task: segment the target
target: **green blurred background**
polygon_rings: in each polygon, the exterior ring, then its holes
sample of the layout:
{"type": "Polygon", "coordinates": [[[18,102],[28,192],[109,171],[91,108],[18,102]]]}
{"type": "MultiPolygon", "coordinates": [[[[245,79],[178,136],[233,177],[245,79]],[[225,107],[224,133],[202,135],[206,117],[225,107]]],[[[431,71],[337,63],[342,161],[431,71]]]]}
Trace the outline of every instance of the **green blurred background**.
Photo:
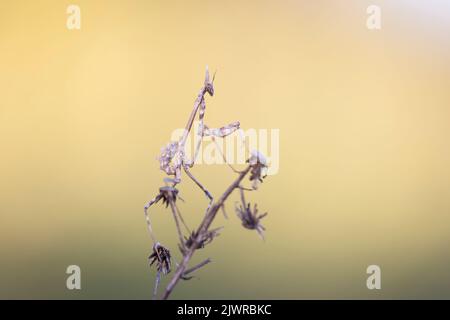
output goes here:
{"type": "MultiPolygon", "coordinates": [[[[232,211],[236,195],[228,202],[229,221],[220,216],[215,224],[226,226],[220,237],[195,258],[195,262],[210,256],[214,261],[189,282],[180,283],[172,298],[234,299],[367,298],[450,298],[450,169],[450,89],[450,6],[448,1],[151,1],[9,1],[0,2],[0,298],[131,298],[151,299],[155,271],[146,264],[151,245],[143,216],[143,204],[155,195],[164,175],[155,159],[175,128],[183,127],[202,82],[205,64],[217,71],[215,97],[208,100],[207,123],[215,127],[238,119],[244,128],[280,129],[280,173],[267,178],[260,190],[249,198],[270,214],[263,222],[267,230],[265,243],[253,232],[243,229],[232,211]],[[82,271],[82,291],[68,291],[65,286],[67,265],[78,264],[82,271]],[[367,7],[374,3],[382,8],[382,30],[376,31],[366,29],[367,7]],[[381,265],[382,290],[366,289],[366,267],[372,264],[381,265]],[[66,7],[73,3],[81,7],[81,30],[68,31],[66,7]]],[[[192,226],[200,219],[207,200],[187,179],[179,189],[186,202],[179,205],[192,226]]],[[[216,196],[234,179],[226,166],[200,166],[192,170],[216,196]]],[[[168,212],[159,206],[151,211],[158,238],[176,254],[175,228],[168,212]]]]}

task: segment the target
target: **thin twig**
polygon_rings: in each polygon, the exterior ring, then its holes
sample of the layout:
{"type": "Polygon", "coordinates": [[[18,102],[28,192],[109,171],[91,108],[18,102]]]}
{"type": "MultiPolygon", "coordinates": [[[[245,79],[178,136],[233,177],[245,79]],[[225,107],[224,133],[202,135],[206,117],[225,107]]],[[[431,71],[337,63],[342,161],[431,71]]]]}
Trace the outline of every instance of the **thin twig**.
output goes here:
{"type": "Polygon", "coordinates": [[[184,276],[188,275],[189,274],[194,272],[212,261],[210,260],[212,259],[208,258],[203,261],[195,266],[189,269],[184,272],[184,276]]]}
{"type": "Polygon", "coordinates": [[[228,219],[228,217],[227,213],[225,209],[225,204],[223,204],[221,208],[225,219],[228,219]]]}

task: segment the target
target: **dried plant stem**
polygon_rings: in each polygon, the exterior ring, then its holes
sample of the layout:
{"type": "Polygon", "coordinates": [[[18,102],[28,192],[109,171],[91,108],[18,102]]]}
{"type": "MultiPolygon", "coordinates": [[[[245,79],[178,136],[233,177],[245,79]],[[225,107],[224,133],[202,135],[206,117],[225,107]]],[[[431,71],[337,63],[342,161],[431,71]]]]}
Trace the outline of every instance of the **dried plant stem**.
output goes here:
{"type": "Polygon", "coordinates": [[[207,264],[211,262],[211,260],[212,259],[208,258],[203,261],[195,266],[189,269],[184,272],[184,276],[185,276],[189,274],[194,272],[202,267],[207,264]]]}
{"type": "Polygon", "coordinates": [[[181,262],[178,266],[176,272],[167,286],[162,298],[164,300],[168,298],[180,279],[182,278],[191,259],[198,246],[202,241],[202,237],[208,230],[217,214],[217,213],[231,193],[237,188],[238,188],[244,178],[250,170],[251,168],[249,165],[244,171],[240,172],[238,178],[231,184],[217,201],[210,207],[200,225],[198,228],[192,245],[187,249],[181,262]]]}

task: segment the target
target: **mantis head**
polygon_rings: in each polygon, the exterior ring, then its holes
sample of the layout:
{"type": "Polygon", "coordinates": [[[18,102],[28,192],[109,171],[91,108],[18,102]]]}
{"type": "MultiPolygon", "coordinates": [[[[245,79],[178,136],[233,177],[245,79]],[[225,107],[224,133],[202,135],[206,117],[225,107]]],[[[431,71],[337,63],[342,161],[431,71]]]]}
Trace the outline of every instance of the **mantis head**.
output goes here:
{"type": "Polygon", "coordinates": [[[213,84],[215,77],[215,71],[213,75],[212,81],[210,81],[209,69],[207,65],[206,67],[205,81],[204,84],[206,91],[210,94],[208,95],[213,96],[214,94],[214,88],[213,84]]]}

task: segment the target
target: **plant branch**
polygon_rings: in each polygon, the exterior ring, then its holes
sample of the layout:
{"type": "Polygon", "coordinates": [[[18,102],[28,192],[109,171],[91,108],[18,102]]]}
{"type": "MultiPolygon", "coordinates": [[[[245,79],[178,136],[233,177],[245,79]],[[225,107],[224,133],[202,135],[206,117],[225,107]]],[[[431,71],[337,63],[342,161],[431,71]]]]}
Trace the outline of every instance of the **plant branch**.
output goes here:
{"type": "Polygon", "coordinates": [[[210,207],[201,223],[200,224],[196,232],[196,236],[191,246],[185,250],[183,259],[177,268],[176,272],[167,286],[162,298],[164,300],[168,298],[180,279],[182,278],[186,271],[187,266],[202,240],[203,235],[207,232],[217,214],[217,213],[231,193],[238,187],[251,168],[249,165],[245,170],[241,172],[236,180],[229,186],[218,200],[210,207]]]}
{"type": "Polygon", "coordinates": [[[189,274],[194,272],[212,261],[210,260],[212,259],[208,258],[203,261],[195,266],[189,269],[184,272],[184,276],[188,275],[189,274]]]}

